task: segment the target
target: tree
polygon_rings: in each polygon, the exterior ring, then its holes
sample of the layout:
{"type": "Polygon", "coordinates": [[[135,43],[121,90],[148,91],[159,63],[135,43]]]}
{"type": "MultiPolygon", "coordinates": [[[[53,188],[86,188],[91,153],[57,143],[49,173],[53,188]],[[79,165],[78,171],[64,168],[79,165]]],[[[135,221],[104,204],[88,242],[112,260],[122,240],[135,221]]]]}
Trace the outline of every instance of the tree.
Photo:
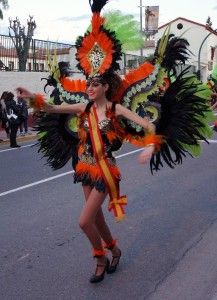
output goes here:
{"type": "MultiPolygon", "coordinates": [[[[0,7],[1,5],[4,10],[8,8],[8,0],[0,0],[0,7]]],[[[0,19],[3,19],[3,13],[1,7],[0,10],[0,19]]]]}
{"type": "Polygon", "coordinates": [[[33,16],[29,16],[29,20],[27,20],[27,34],[26,31],[25,26],[21,26],[21,24],[17,16],[15,20],[9,20],[10,24],[9,29],[9,35],[11,38],[15,47],[17,53],[19,65],[19,71],[26,71],[26,65],[31,41],[34,34],[34,31],[36,27],[36,24],[34,20],[33,21],[33,16]],[[14,35],[11,34],[11,30],[13,30],[14,35]]]}

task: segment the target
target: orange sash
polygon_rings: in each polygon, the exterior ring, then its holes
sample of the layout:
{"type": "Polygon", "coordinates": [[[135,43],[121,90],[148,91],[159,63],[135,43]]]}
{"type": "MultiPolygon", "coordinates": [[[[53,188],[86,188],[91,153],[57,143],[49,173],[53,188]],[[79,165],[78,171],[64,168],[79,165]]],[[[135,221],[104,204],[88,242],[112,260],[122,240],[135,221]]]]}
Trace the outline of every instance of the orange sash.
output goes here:
{"type": "Polygon", "coordinates": [[[91,141],[92,143],[96,161],[100,168],[102,175],[107,187],[110,199],[108,207],[109,211],[113,210],[115,217],[117,222],[122,220],[125,216],[124,207],[127,203],[127,196],[120,196],[119,189],[119,183],[115,178],[112,173],[107,159],[105,154],[104,147],[100,131],[98,124],[98,118],[95,106],[92,106],[88,116],[88,120],[90,132],[91,141]]]}

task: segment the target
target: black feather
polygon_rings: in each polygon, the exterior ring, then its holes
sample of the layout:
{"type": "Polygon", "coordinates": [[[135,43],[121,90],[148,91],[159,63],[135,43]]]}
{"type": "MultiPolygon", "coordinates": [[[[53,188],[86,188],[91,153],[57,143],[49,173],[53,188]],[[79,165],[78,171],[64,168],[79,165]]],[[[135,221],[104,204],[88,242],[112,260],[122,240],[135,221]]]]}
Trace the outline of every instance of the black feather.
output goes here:
{"type": "Polygon", "coordinates": [[[89,0],[89,2],[91,9],[93,13],[96,12],[100,13],[102,9],[106,4],[109,1],[107,0],[89,0]]]}
{"type": "MultiPolygon", "coordinates": [[[[189,44],[187,40],[183,38],[180,38],[173,35],[175,34],[170,34],[169,37],[168,42],[164,53],[163,62],[162,60],[161,66],[165,68],[170,72],[172,71],[175,76],[177,73],[177,66],[181,64],[182,65],[184,65],[188,59],[191,53],[188,48],[189,44]]],[[[157,45],[154,56],[158,58],[159,45],[161,40],[162,39],[160,39],[157,44],[157,45]]]]}
{"type": "Polygon", "coordinates": [[[166,142],[161,147],[160,151],[154,154],[150,162],[151,171],[157,171],[162,167],[164,162],[170,167],[172,168],[176,165],[182,163],[182,159],[188,154],[192,156],[183,146],[184,144],[193,145],[198,145],[198,141],[201,140],[207,141],[205,137],[201,134],[200,130],[205,125],[197,118],[204,115],[205,112],[209,111],[209,108],[205,100],[197,95],[198,90],[203,88],[201,83],[196,81],[192,83],[192,76],[185,76],[187,71],[183,71],[169,87],[160,99],[161,107],[161,117],[156,127],[156,133],[165,136],[166,142]]]}
{"type": "Polygon", "coordinates": [[[34,128],[38,133],[39,138],[38,139],[38,143],[35,145],[39,146],[38,152],[42,153],[46,159],[48,165],[52,167],[55,170],[62,168],[72,157],[72,162],[73,168],[77,161],[77,152],[76,148],[78,143],[78,139],[67,132],[65,126],[68,115],[62,114],[47,114],[41,113],[36,120],[36,124],[34,128]]]}

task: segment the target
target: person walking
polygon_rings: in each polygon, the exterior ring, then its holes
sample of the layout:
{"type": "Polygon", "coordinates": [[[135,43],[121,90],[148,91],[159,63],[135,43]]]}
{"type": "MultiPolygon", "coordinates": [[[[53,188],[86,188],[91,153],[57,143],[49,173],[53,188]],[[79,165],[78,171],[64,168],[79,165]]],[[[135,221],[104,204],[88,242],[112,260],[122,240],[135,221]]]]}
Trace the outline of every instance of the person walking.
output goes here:
{"type": "Polygon", "coordinates": [[[19,107],[14,99],[14,94],[10,92],[8,92],[5,99],[7,121],[9,125],[10,137],[10,147],[12,148],[16,148],[21,147],[21,146],[17,144],[17,139],[16,141],[18,128],[19,126],[21,121],[20,116],[20,111],[19,107]]]}
{"type": "Polygon", "coordinates": [[[1,96],[0,101],[0,113],[1,125],[4,130],[5,130],[7,138],[9,138],[9,124],[7,118],[6,111],[6,107],[5,100],[8,93],[8,91],[4,91],[1,96]]]}
{"type": "Polygon", "coordinates": [[[21,122],[19,126],[20,134],[22,136],[24,136],[28,134],[32,134],[28,131],[28,106],[26,101],[19,95],[17,98],[17,103],[19,107],[20,111],[20,116],[21,122]]]}

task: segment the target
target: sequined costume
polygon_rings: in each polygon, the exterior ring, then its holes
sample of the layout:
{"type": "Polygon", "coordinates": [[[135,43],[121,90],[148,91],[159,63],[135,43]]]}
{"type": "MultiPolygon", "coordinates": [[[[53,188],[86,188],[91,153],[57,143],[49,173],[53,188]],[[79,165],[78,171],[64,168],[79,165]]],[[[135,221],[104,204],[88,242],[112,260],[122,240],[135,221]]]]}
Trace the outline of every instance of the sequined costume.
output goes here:
{"type": "MultiPolygon", "coordinates": [[[[84,185],[88,185],[95,188],[99,191],[105,192],[106,188],[106,185],[104,180],[100,169],[95,158],[92,144],[89,131],[89,127],[87,117],[88,112],[90,105],[88,105],[85,113],[81,116],[80,123],[80,130],[82,130],[83,136],[80,140],[78,147],[78,162],[75,167],[74,180],[75,183],[80,182],[84,185]]],[[[105,154],[111,170],[118,183],[121,178],[120,171],[116,165],[116,161],[113,155],[113,151],[117,151],[122,144],[120,139],[115,131],[114,125],[111,116],[115,117],[114,116],[115,110],[115,104],[114,102],[110,109],[107,109],[106,115],[106,119],[99,121],[98,125],[99,127],[104,147],[105,154]]]]}

